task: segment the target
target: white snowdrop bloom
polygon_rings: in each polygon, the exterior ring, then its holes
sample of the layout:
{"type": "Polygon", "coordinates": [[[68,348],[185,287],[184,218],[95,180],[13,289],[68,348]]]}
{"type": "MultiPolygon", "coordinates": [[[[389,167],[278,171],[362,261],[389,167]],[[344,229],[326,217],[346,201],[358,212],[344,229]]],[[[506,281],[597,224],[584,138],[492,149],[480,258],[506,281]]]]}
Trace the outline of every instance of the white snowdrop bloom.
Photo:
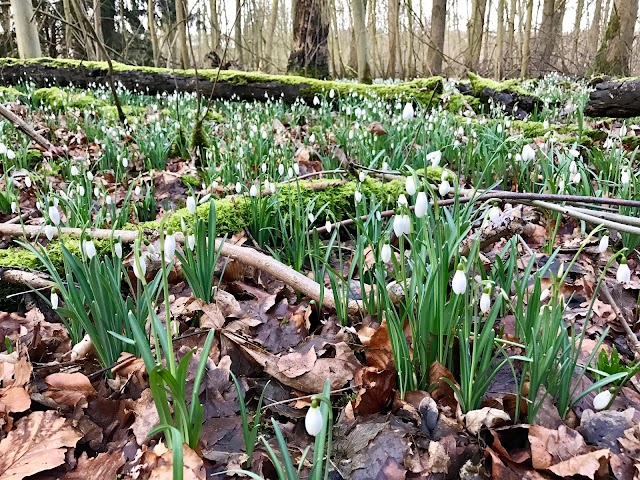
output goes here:
{"type": "Polygon", "coordinates": [[[488,213],[489,220],[493,222],[497,220],[500,216],[502,214],[502,210],[498,206],[495,206],[491,207],[488,213]]]}
{"type": "Polygon", "coordinates": [[[127,159],[126,157],[122,159],[122,166],[125,168],[127,168],[129,164],[129,162],[128,157],[127,159]]]}
{"type": "Polygon", "coordinates": [[[425,216],[428,208],[428,199],[425,192],[421,191],[417,195],[415,207],[415,214],[417,218],[421,218],[425,216]]]}
{"type": "Polygon", "coordinates": [[[7,149],[6,155],[9,160],[11,160],[15,159],[16,155],[14,151],[10,149],[7,149]]]}
{"type": "Polygon", "coordinates": [[[293,169],[296,176],[299,176],[300,174],[300,170],[299,165],[297,162],[293,164],[293,169]]]}
{"type": "Polygon", "coordinates": [[[268,135],[267,134],[267,133],[264,129],[261,133],[261,138],[264,140],[266,140],[268,135]]]}
{"type": "Polygon", "coordinates": [[[497,127],[496,128],[497,133],[500,134],[502,133],[503,129],[503,127],[501,123],[498,123],[497,127]]]}
{"type": "Polygon", "coordinates": [[[361,183],[365,181],[366,177],[366,173],[364,171],[360,171],[359,174],[359,180],[361,183]]]}
{"type": "Polygon", "coordinates": [[[74,166],[71,166],[70,172],[72,176],[78,176],[79,174],[79,168],[78,170],[77,166],[73,165],[74,166]]]}
{"type": "Polygon", "coordinates": [[[238,194],[242,191],[242,186],[240,182],[237,182],[235,186],[235,189],[238,194]]]}
{"type": "Polygon", "coordinates": [[[332,87],[332,89],[330,89],[329,94],[329,98],[332,99],[335,97],[335,91],[332,87]]]}
{"type": "Polygon", "coordinates": [[[290,178],[292,178],[294,174],[293,169],[290,167],[288,167],[287,172],[287,176],[290,178]]]}
{"type": "Polygon", "coordinates": [[[573,157],[574,158],[579,158],[580,156],[580,154],[578,150],[574,149],[569,149],[568,151],[569,155],[573,157]]]}
{"type": "Polygon", "coordinates": [[[409,102],[405,104],[402,114],[402,119],[405,121],[410,121],[414,119],[415,114],[414,109],[412,103],[409,102]]]}
{"type": "Polygon", "coordinates": [[[120,240],[114,244],[114,251],[117,258],[121,259],[122,257],[122,243],[120,240]]]}
{"type": "Polygon", "coordinates": [[[558,182],[558,193],[563,193],[565,188],[565,183],[564,179],[561,178],[558,182]]]}
{"type": "Polygon", "coordinates": [[[0,143],[0,155],[6,155],[7,151],[8,150],[6,145],[4,143],[0,143]]]}
{"type": "Polygon", "coordinates": [[[311,212],[309,213],[308,214],[308,218],[309,222],[313,224],[315,221],[315,217],[313,213],[311,212]]]}
{"type": "Polygon", "coordinates": [[[25,185],[27,188],[31,188],[32,184],[32,180],[31,180],[30,176],[27,175],[25,178],[25,185]]]}
{"type": "Polygon", "coordinates": [[[170,263],[175,258],[176,242],[175,236],[172,232],[166,235],[164,242],[164,259],[166,263],[170,263]]]}
{"type": "Polygon", "coordinates": [[[630,174],[629,170],[625,168],[621,171],[621,175],[620,180],[623,185],[628,185],[630,182],[630,174]]]}
{"type": "Polygon", "coordinates": [[[48,212],[49,218],[53,225],[58,226],[60,222],[61,219],[60,214],[57,208],[57,207],[53,206],[53,205],[48,208],[48,212]]]}
{"type": "Polygon", "coordinates": [[[192,215],[196,213],[196,201],[194,196],[189,196],[186,201],[186,205],[189,212],[192,215]]]}
{"type": "Polygon", "coordinates": [[[322,431],[325,422],[320,408],[319,406],[313,406],[313,402],[312,405],[307,412],[305,419],[305,428],[308,434],[315,437],[322,431]]]}
{"type": "Polygon", "coordinates": [[[535,150],[528,144],[524,146],[522,150],[521,157],[523,161],[531,161],[535,159],[536,153],[535,155],[535,150]]]}
{"type": "Polygon", "coordinates": [[[619,283],[626,284],[630,282],[630,278],[631,274],[629,267],[628,267],[626,259],[623,257],[619,266],[616,273],[616,278],[619,283]]]}
{"type": "Polygon", "coordinates": [[[388,171],[389,169],[389,165],[387,161],[384,161],[381,168],[382,171],[388,171]]]}
{"type": "Polygon", "coordinates": [[[627,127],[624,123],[620,129],[620,137],[623,137],[627,135],[627,127]]]}
{"type": "Polygon", "coordinates": [[[348,138],[349,140],[353,140],[354,136],[354,130],[349,130],[348,134],[348,138]]]}
{"type": "Polygon", "coordinates": [[[267,164],[263,162],[261,165],[261,170],[263,174],[267,172],[268,166],[267,164]]]}
{"type": "Polygon", "coordinates": [[[404,233],[404,222],[403,215],[395,215],[393,221],[393,230],[396,236],[399,237],[404,233]]]}
{"type": "Polygon", "coordinates": [[[549,129],[549,122],[546,118],[543,122],[543,127],[545,130],[549,129]]]}
{"type": "Polygon", "coordinates": [[[480,300],[480,309],[482,313],[488,313],[491,308],[491,299],[490,292],[487,292],[487,289],[485,289],[482,294],[480,300]]]}
{"type": "Polygon", "coordinates": [[[447,180],[443,180],[439,186],[438,190],[440,195],[444,197],[445,196],[449,193],[450,189],[451,189],[450,184],[447,180]]]}
{"type": "Polygon", "coordinates": [[[78,195],[82,197],[83,196],[85,195],[85,190],[84,186],[80,185],[78,185],[77,190],[78,195]]]}
{"type": "Polygon", "coordinates": [[[316,141],[316,139],[315,134],[312,133],[309,137],[309,142],[310,144],[314,144],[316,141]]]}
{"type": "Polygon", "coordinates": [[[354,193],[354,200],[356,205],[360,203],[362,199],[362,193],[358,190],[357,189],[354,193]]]}
{"type": "Polygon", "coordinates": [[[251,185],[249,193],[251,197],[255,197],[258,195],[258,191],[256,185],[254,184],[252,185],[251,185]]]}
{"type": "Polygon", "coordinates": [[[134,190],[135,195],[139,196],[141,193],[141,188],[140,186],[136,186],[134,190]]]}
{"type": "Polygon", "coordinates": [[[90,261],[96,254],[96,249],[94,244],[92,240],[83,240],[82,244],[82,248],[84,253],[90,261]]]}
{"type": "Polygon", "coordinates": [[[411,176],[406,177],[405,186],[406,192],[410,195],[414,195],[416,192],[416,187],[415,180],[412,174],[411,176]]]}
{"type": "Polygon", "coordinates": [[[603,253],[608,249],[609,243],[609,239],[610,239],[609,235],[603,235],[601,239],[600,240],[598,247],[598,252],[602,254],[603,253]]]}
{"type": "Polygon", "coordinates": [[[381,221],[382,215],[381,217],[381,213],[378,209],[376,212],[376,219],[378,222],[381,221]]]}
{"type": "Polygon", "coordinates": [[[98,187],[96,187],[98,186],[94,187],[93,192],[94,196],[97,198],[101,197],[100,196],[100,191],[98,187]]]}
{"type": "Polygon", "coordinates": [[[56,231],[56,229],[53,225],[47,224],[44,228],[44,233],[48,240],[52,240],[54,235],[56,231]]]}
{"type": "Polygon", "coordinates": [[[283,164],[279,164],[278,167],[278,172],[281,177],[284,173],[285,169],[283,164]]]}
{"type": "Polygon", "coordinates": [[[439,149],[435,151],[431,152],[426,155],[427,160],[430,162],[432,167],[435,167],[439,165],[441,161],[442,153],[439,149]]]}
{"type": "Polygon", "coordinates": [[[388,263],[391,259],[392,251],[390,246],[387,242],[382,246],[381,253],[381,259],[383,263],[388,263]]]}
{"type": "Polygon", "coordinates": [[[195,246],[195,235],[191,234],[187,236],[187,246],[189,250],[193,250],[195,246]]]}
{"type": "Polygon", "coordinates": [[[405,195],[404,194],[400,194],[398,198],[397,203],[399,206],[408,205],[408,201],[405,195]]]}
{"type": "Polygon", "coordinates": [[[314,96],[313,101],[313,105],[316,106],[320,104],[320,100],[318,96],[314,96]]]}
{"type": "Polygon", "coordinates": [[[93,172],[87,171],[86,176],[87,180],[91,181],[89,182],[93,181],[94,177],[95,176],[91,173],[93,172]]]}
{"type": "Polygon", "coordinates": [[[145,255],[140,255],[139,262],[139,266],[138,264],[138,260],[134,259],[133,266],[133,270],[134,274],[138,279],[143,280],[145,277],[147,268],[145,255]]]}
{"type": "Polygon", "coordinates": [[[112,203],[112,198],[108,193],[105,197],[105,201],[106,205],[111,205],[112,203]]]}
{"type": "Polygon", "coordinates": [[[463,265],[459,264],[452,280],[452,288],[454,293],[458,295],[463,294],[466,290],[467,284],[467,280],[463,265]]]}
{"type": "Polygon", "coordinates": [[[332,229],[333,229],[333,225],[331,221],[326,219],[325,228],[327,232],[327,233],[331,233],[332,229]]]}
{"type": "Polygon", "coordinates": [[[50,297],[51,306],[53,310],[56,310],[59,306],[59,297],[57,293],[53,290],[52,291],[50,297]]]}
{"type": "Polygon", "coordinates": [[[608,406],[612,399],[613,395],[609,389],[608,389],[601,392],[595,396],[593,400],[593,404],[594,410],[599,411],[604,409],[608,406]]]}
{"type": "Polygon", "coordinates": [[[575,161],[571,161],[569,168],[570,173],[575,175],[578,171],[576,162],[575,161]]]}
{"type": "Polygon", "coordinates": [[[551,293],[549,289],[550,288],[544,288],[546,289],[542,290],[540,297],[540,302],[543,302],[549,298],[551,293]]]}
{"type": "Polygon", "coordinates": [[[17,214],[17,204],[14,200],[12,203],[11,201],[11,212],[15,214],[16,212],[17,214]]]}
{"type": "Polygon", "coordinates": [[[581,174],[582,173],[578,172],[571,176],[570,177],[570,182],[573,184],[579,184],[581,181],[581,174]]]}
{"type": "Polygon", "coordinates": [[[522,155],[519,153],[518,152],[515,156],[516,163],[517,162],[521,162],[522,160],[522,155]]]}

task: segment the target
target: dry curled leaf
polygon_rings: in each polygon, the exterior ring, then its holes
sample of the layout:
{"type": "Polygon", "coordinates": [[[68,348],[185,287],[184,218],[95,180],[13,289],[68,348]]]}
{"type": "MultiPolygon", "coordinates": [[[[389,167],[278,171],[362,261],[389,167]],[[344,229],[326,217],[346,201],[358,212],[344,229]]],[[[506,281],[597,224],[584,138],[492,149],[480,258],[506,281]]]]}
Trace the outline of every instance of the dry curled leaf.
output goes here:
{"type": "Polygon", "coordinates": [[[62,465],[65,461],[66,448],[74,447],[81,436],[64,418],[54,411],[35,412],[17,421],[15,427],[0,444],[0,479],[5,480],[19,480],[37,473],[62,465]]]}
{"type": "Polygon", "coordinates": [[[73,373],[55,373],[50,375],[45,378],[45,382],[49,389],[44,392],[44,396],[52,400],[57,404],[61,406],[86,408],[88,405],[88,400],[96,395],[96,391],[87,376],[78,372],[73,373]]]}
{"type": "Polygon", "coordinates": [[[372,134],[373,134],[377,136],[382,136],[387,135],[387,132],[379,121],[373,121],[368,127],[368,131],[372,134]]]}

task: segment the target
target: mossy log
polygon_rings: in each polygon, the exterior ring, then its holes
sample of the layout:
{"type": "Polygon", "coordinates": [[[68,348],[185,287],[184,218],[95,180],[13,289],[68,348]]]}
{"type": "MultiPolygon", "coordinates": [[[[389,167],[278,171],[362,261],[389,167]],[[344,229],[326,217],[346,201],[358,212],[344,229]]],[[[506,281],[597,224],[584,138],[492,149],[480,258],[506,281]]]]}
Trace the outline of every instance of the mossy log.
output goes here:
{"type": "Polygon", "coordinates": [[[585,108],[585,114],[592,117],[603,117],[626,118],[640,116],[640,78],[629,78],[616,81],[606,81],[595,84],[595,89],[590,93],[588,102],[585,108]]]}
{"type": "MultiPolygon", "coordinates": [[[[264,101],[268,98],[282,98],[285,103],[293,103],[299,98],[311,104],[315,95],[327,95],[332,88],[337,97],[347,95],[353,92],[375,94],[382,98],[394,99],[398,98],[427,105],[437,105],[443,89],[443,79],[439,77],[420,79],[395,85],[369,85],[326,81],[290,75],[271,75],[251,72],[204,70],[181,70],[132,66],[114,63],[114,80],[128,89],[153,94],[178,91],[192,93],[198,90],[207,98],[248,101],[264,101]]],[[[0,60],[0,84],[13,85],[29,80],[39,87],[48,87],[52,85],[86,88],[94,84],[108,84],[108,68],[106,62],[94,62],[45,58],[25,60],[5,58],[0,60]]]]}
{"type": "Polygon", "coordinates": [[[468,75],[470,82],[470,86],[466,89],[464,84],[460,84],[459,88],[463,94],[470,94],[477,98],[483,103],[488,105],[491,102],[504,105],[507,112],[511,114],[517,119],[522,119],[536,110],[540,110],[543,105],[542,100],[534,94],[524,89],[517,80],[508,80],[503,82],[499,82],[489,79],[483,78],[469,71],[468,75]]]}

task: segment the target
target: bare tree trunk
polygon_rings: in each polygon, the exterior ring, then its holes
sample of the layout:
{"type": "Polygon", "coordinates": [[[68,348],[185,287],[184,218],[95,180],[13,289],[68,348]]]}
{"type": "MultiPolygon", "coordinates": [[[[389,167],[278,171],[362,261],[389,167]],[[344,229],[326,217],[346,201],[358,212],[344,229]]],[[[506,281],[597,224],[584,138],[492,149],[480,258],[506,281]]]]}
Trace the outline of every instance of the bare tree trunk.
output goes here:
{"type": "Polygon", "coordinates": [[[468,37],[468,46],[465,52],[465,62],[468,68],[475,71],[478,67],[481,51],[482,43],[487,0],[472,0],[472,7],[471,16],[467,25],[468,37]]]}
{"type": "Polygon", "coordinates": [[[494,76],[497,80],[502,78],[503,53],[504,33],[504,20],[505,0],[498,0],[497,11],[497,23],[496,44],[494,70],[494,76]]]}
{"type": "Polygon", "coordinates": [[[209,0],[210,25],[211,31],[211,50],[217,55],[219,54],[221,37],[220,32],[219,16],[217,6],[217,0],[209,0]]]}
{"type": "Polygon", "coordinates": [[[334,64],[334,72],[339,73],[339,76],[345,76],[346,69],[344,61],[341,47],[341,43],[339,37],[339,32],[337,24],[337,14],[336,9],[335,0],[330,0],[330,18],[332,33],[331,37],[332,39],[332,45],[337,54],[332,56],[332,62],[335,57],[337,57],[339,61],[339,68],[340,66],[339,72],[334,64]]]}
{"type": "Polygon", "coordinates": [[[514,71],[515,59],[518,56],[516,52],[515,43],[515,22],[516,0],[511,0],[508,14],[507,25],[507,44],[509,63],[508,61],[508,66],[510,74],[514,71]]]}
{"type": "Polygon", "coordinates": [[[371,35],[371,68],[372,74],[375,78],[379,74],[381,70],[376,67],[376,63],[378,52],[377,35],[376,16],[377,0],[369,0],[370,4],[369,13],[370,11],[369,22],[369,31],[371,35]]]}
{"type": "Polygon", "coordinates": [[[63,11],[65,22],[64,30],[65,44],[65,57],[71,57],[72,46],[73,42],[73,31],[72,27],[73,23],[73,18],[70,5],[69,0],[63,0],[63,11]]]}
{"type": "Polygon", "coordinates": [[[488,65],[491,59],[491,47],[490,43],[491,39],[490,37],[491,17],[492,0],[487,0],[485,11],[485,18],[483,30],[483,45],[481,50],[482,54],[482,61],[481,65],[488,65]]]}
{"type": "Polygon", "coordinates": [[[572,35],[573,44],[572,55],[572,59],[576,64],[580,66],[580,71],[582,71],[583,62],[581,62],[578,56],[578,49],[580,33],[580,26],[583,13],[584,4],[584,0],[578,0],[577,2],[572,35]]]}
{"type": "Polygon", "coordinates": [[[159,43],[157,33],[155,11],[155,5],[154,0],[148,0],[147,5],[147,13],[148,27],[152,48],[153,62],[155,67],[159,67],[159,43]]]}
{"type": "Polygon", "coordinates": [[[623,76],[629,76],[629,64],[634,34],[634,30],[638,12],[638,0],[614,0],[613,9],[602,43],[597,53],[594,65],[594,72],[623,76]]]}
{"type": "Polygon", "coordinates": [[[594,57],[597,52],[598,46],[600,42],[600,28],[602,16],[602,0],[596,0],[595,7],[594,16],[588,34],[590,50],[591,55],[594,57]]]}
{"type": "Polygon", "coordinates": [[[407,77],[411,78],[415,77],[414,48],[414,18],[413,5],[412,0],[406,0],[408,21],[408,45],[407,68],[407,77]]]}
{"type": "Polygon", "coordinates": [[[397,71],[396,69],[397,65],[398,36],[399,24],[399,0],[389,0],[388,17],[389,41],[388,39],[389,49],[389,58],[387,68],[387,77],[395,78],[397,71]]]}
{"type": "Polygon", "coordinates": [[[268,73],[273,70],[272,66],[273,62],[273,48],[275,33],[276,25],[278,16],[279,0],[272,0],[271,8],[268,25],[266,46],[265,57],[265,68],[268,73]]]}
{"type": "Polygon", "coordinates": [[[354,28],[356,40],[357,56],[357,64],[358,80],[362,83],[371,83],[371,73],[369,68],[368,59],[367,30],[366,32],[366,8],[364,0],[353,0],[353,6],[354,28]]]}
{"type": "Polygon", "coordinates": [[[242,68],[244,64],[244,57],[242,37],[242,0],[235,0],[236,10],[236,16],[234,28],[234,40],[236,55],[236,59],[239,67],[242,68]]]}
{"type": "Polygon", "coordinates": [[[287,70],[291,73],[295,73],[318,78],[325,78],[329,76],[328,59],[328,35],[329,31],[328,6],[326,0],[294,0],[293,11],[293,47],[289,57],[287,70]]]}
{"type": "Polygon", "coordinates": [[[431,21],[429,41],[427,55],[428,68],[431,75],[440,75],[442,72],[442,66],[446,25],[447,5],[446,0],[433,0],[431,12],[431,21]]]}
{"type": "Polygon", "coordinates": [[[175,0],[176,16],[176,22],[177,26],[176,30],[177,34],[178,49],[180,66],[182,69],[186,69],[190,67],[189,50],[188,50],[186,22],[186,6],[184,0],[175,0]]]}
{"type": "Polygon", "coordinates": [[[86,24],[91,24],[87,17],[87,15],[83,5],[78,1],[74,0],[70,0],[71,6],[77,20],[79,30],[82,32],[82,43],[84,46],[87,57],[91,60],[97,60],[98,56],[98,52],[100,52],[100,47],[96,42],[94,37],[90,36],[86,29],[86,24]]]}
{"type": "Polygon", "coordinates": [[[521,62],[520,77],[525,79],[528,75],[530,56],[530,45],[532,24],[533,8],[533,0],[527,0],[527,6],[525,23],[523,35],[521,62]]]}
{"type": "Polygon", "coordinates": [[[41,51],[38,34],[38,28],[33,17],[33,8],[31,0],[11,0],[11,6],[16,33],[16,37],[18,48],[20,58],[36,58],[42,56],[41,51]]]}

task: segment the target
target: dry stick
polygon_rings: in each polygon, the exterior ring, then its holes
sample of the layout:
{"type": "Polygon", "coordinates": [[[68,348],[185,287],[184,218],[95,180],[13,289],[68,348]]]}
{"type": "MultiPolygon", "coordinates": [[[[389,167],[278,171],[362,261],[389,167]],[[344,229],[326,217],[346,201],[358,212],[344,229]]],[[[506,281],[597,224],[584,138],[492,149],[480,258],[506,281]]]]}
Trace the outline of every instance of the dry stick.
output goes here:
{"type": "Polygon", "coordinates": [[[9,283],[21,285],[26,285],[34,289],[48,289],[55,285],[53,281],[48,280],[37,274],[17,269],[5,270],[0,269],[0,280],[9,283]]]}
{"type": "Polygon", "coordinates": [[[54,151],[55,147],[45,138],[41,135],[32,127],[19,117],[2,105],[0,105],[0,114],[26,135],[43,148],[49,151],[54,151]]]}
{"type": "MultiPolygon", "coordinates": [[[[269,256],[247,247],[243,247],[224,242],[216,238],[216,249],[220,248],[221,255],[261,270],[284,282],[284,283],[319,303],[323,292],[320,284],[269,256]]],[[[112,239],[119,238],[125,243],[133,243],[138,237],[139,231],[98,229],[86,229],[84,234],[97,239],[112,239]]],[[[43,227],[0,224],[0,235],[6,235],[14,237],[21,237],[34,238],[40,235],[43,227]]],[[[335,310],[337,306],[331,289],[325,289],[322,306],[335,310]]],[[[84,229],[64,227],[53,233],[55,237],[60,234],[81,237],[84,229]]],[[[349,300],[348,309],[350,314],[357,314],[364,310],[362,302],[355,300],[349,300]]],[[[175,234],[177,243],[184,243],[184,235],[179,232],[175,234]]]]}
{"type": "Polygon", "coordinates": [[[607,301],[613,309],[616,316],[623,328],[626,334],[627,341],[636,358],[640,358],[640,341],[630,327],[622,311],[613,298],[605,280],[602,284],[601,290],[607,301]]]}

